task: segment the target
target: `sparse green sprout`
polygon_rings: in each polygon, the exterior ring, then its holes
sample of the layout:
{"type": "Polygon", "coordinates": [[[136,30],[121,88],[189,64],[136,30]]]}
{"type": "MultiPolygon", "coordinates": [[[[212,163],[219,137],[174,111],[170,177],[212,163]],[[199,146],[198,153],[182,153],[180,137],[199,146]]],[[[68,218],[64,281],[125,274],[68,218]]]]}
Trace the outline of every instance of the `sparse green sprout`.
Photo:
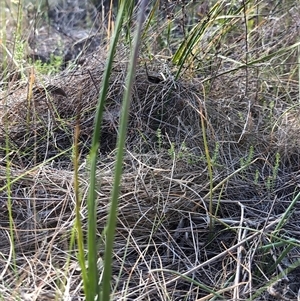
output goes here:
{"type": "Polygon", "coordinates": [[[268,176],[266,180],[266,187],[269,192],[271,192],[272,188],[272,181],[273,183],[271,176],[268,176]]]}
{"type": "Polygon", "coordinates": [[[188,157],[189,157],[189,153],[187,148],[185,142],[182,142],[182,143],[179,150],[178,154],[177,158],[178,156],[178,159],[184,159],[188,157]]]}
{"type": "Polygon", "coordinates": [[[280,162],[280,154],[278,153],[276,153],[275,158],[275,164],[273,168],[272,179],[272,189],[276,188],[275,187],[276,182],[278,174],[280,162]]]}
{"type": "Polygon", "coordinates": [[[216,142],[214,151],[211,159],[212,165],[216,165],[217,163],[217,162],[219,155],[220,143],[218,142],[216,142]]]}
{"type": "Polygon", "coordinates": [[[268,176],[267,179],[266,185],[267,189],[269,192],[270,194],[273,191],[276,186],[276,182],[278,174],[280,163],[280,154],[276,152],[274,166],[272,168],[272,175],[268,176]]]}
{"type": "Polygon", "coordinates": [[[242,121],[244,120],[244,116],[242,112],[238,112],[238,116],[241,122],[242,121]]]}
{"type": "Polygon", "coordinates": [[[170,148],[168,149],[168,153],[173,161],[176,157],[175,144],[173,141],[170,145],[170,148]]]}
{"type": "Polygon", "coordinates": [[[18,36],[16,36],[15,39],[15,46],[14,59],[16,63],[17,63],[19,67],[23,66],[23,65],[25,61],[24,59],[25,55],[25,50],[26,46],[24,41],[18,36]]]}
{"type": "Polygon", "coordinates": [[[249,165],[250,163],[253,159],[254,153],[254,148],[252,144],[249,149],[249,152],[247,157],[245,158],[247,159],[241,158],[240,161],[240,166],[243,167],[249,165]]]}
{"type": "Polygon", "coordinates": [[[48,62],[44,63],[40,60],[35,61],[34,64],[36,71],[42,74],[47,75],[54,75],[58,73],[60,71],[63,64],[63,58],[64,57],[52,54],[51,53],[49,64],[48,62]]]}
{"type": "Polygon", "coordinates": [[[273,110],[275,106],[275,104],[274,100],[273,100],[269,102],[269,107],[270,111],[269,109],[270,115],[269,117],[272,118],[273,116],[273,110]]]}
{"type": "Polygon", "coordinates": [[[260,173],[258,169],[256,169],[254,177],[254,184],[257,185],[258,185],[258,182],[260,177],[260,173]]]}
{"type": "Polygon", "coordinates": [[[162,148],[162,137],[161,130],[159,127],[156,131],[156,135],[158,144],[158,149],[161,150],[162,148]]]}

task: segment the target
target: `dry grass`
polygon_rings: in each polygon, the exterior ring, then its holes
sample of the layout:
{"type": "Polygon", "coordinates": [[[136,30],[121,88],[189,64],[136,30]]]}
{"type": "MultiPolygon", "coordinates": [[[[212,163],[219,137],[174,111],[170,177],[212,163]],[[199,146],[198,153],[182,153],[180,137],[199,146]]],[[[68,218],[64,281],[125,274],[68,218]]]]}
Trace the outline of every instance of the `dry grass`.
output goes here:
{"type": "MultiPolygon", "coordinates": [[[[236,67],[233,61],[221,59],[228,50],[226,45],[221,49],[225,52],[202,69],[199,78],[187,71],[178,82],[170,76],[175,68],[158,56],[152,62],[141,58],[134,87],[116,235],[112,286],[114,290],[113,300],[212,300],[213,296],[198,283],[205,285],[218,294],[215,300],[245,300],[264,287],[262,294],[253,300],[273,300],[277,296],[281,300],[297,300],[300,279],[299,267],[281,277],[279,282],[272,284],[268,282],[299,258],[299,205],[297,204],[279,233],[274,231],[283,214],[299,191],[299,148],[298,85],[296,75],[297,52],[291,51],[282,58],[278,55],[264,63],[217,76],[236,67]],[[205,119],[210,150],[213,161],[214,206],[216,211],[216,223],[214,233],[208,231],[209,179],[205,157],[200,117],[205,119]],[[269,270],[288,244],[273,246],[267,250],[262,248],[279,241],[279,236],[283,241],[292,240],[294,245],[273,270],[269,270]],[[157,84],[148,81],[144,65],[145,61],[150,72],[162,73],[167,79],[157,84]],[[255,162],[239,173],[234,172],[241,167],[241,160],[255,162]],[[193,283],[166,270],[172,270],[192,278],[193,283]],[[280,154],[280,164],[276,166],[276,153],[280,154]]],[[[82,65],[75,70],[62,72],[57,78],[37,79],[32,98],[28,102],[28,86],[22,83],[12,82],[8,90],[1,92],[0,146],[5,145],[5,135],[9,137],[10,147],[12,190],[12,211],[14,223],[16,262],[12,256],[12,244],[9,234],[7,180],[5,165],[5,149],[1,147],[0,175],[1,257],[0,298],[7,300],[84,300],[76,251],[69,247],[75,219],[72,156],[73,133],[76,120],[80,119],[80,173],[83,226],[86,230],[86,209],[85,202],[88,186],[88,153],[98,92],[104,68],[105,53],[98,52],[86,57],[82,65]]],[[[102,242],[113,178],[114,152],[126,67],[126,49],[121,48],[113,69],[101,137],[100,161],[98,171],[99,181],[97,210],[99,238],[102,242]]],[[[286,21],[286,15],[281,13],[281,19],[266,19],[261,23],[251,44],[255,55],[266,55],[289,46],[298,40],[296,24],[286,21]]],[[[237,61],[243,60],[245,41],[235,36],[228,57],[237,61]]],[[[299,12],[291,7],[289,18],[299,18],[299,12]]],[[[99,244],[99,267],[103,253],[103,244],[99,244]]]]}

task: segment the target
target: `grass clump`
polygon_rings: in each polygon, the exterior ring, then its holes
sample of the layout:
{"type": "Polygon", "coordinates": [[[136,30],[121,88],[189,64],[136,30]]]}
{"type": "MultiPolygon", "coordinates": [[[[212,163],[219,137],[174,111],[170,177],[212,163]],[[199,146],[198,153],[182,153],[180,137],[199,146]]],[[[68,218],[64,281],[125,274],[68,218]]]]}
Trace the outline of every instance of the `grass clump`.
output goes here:
{"type": "Polygon", "coordinates": [[[54,75],[61,71],[63,63],[63,59],[62,56],[59,56],[52,54],[50,56],[50,62],[45,62],[45,63],[40,60],[35,61],[33,65],[34,65],[36,72],[47,75],[54,75]]]}
{"type": "Polygon", "coordinates": [[[208,1],[201,4],[190,0],[182,3],[155,1],[144,11],[146,18],[139,38],[138,6],[126,6],[125,1],[120,1],[119,14],[115,21],[112,12],[100,11],[101,18],[108,19],[103,23],[102,42],[105,46],[91,53],[85,46],[98,36],[91,30],[81,51],[67,68],[59,61],[40,66],[47,77],[38,73],[39,63],[32,64],[23,50],[13,52],[10,47],[13,36],[8,35],[1,49],[21,64],[15,64],[12,74],[7,69],[15,60],[7,60],[2,70],[0,132],[0,177],[2,257],[1,289],[2,299],[39,300],[46,298],[53,300],[224,300],[296,300],[299,288],[299,249],[298,228],[299,128],[298,107],[299,86],[297,74],[299,45],[296,24],[292,22],[300,13],[291,1],[283,1],[276,6],[273,2],[246,1],[242,2],[208,1]],[[109,48],[105,35],[109,32],[111,39],[109,48]],[[137,51],[138,41],[142,47],[137,51]]]}

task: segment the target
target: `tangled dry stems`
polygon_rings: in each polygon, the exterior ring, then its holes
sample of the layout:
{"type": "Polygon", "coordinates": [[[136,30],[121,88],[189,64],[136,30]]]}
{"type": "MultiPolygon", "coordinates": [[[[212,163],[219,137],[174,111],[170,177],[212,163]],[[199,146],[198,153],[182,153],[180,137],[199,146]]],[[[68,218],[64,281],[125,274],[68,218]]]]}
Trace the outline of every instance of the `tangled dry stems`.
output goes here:
{"type": "MultiPolygon", "coordinates": [[[[240,69],[227,75],[214,78],[208,93],[206,83],[198,79],[183,78],[177,81],[168,75],[170,65],[150,64],[153,70],[167,74],[166,81],[156,84],[149,82],[141,59],[133,92],[116,235],[112,284],[115,300],[208,300],[213,296],[203,288],[162,269],[177,271],[210,288],[227,300],[247,298],[256,290],[266,284],[272,273],[289,266],[299,255],[297,237],[299,230],[299,209],[297,205],[284,226],[285,238],[297,240],[294,246],[275,270],[268,272],[267,267],[275,263],[285,246],[274,247],[268,252],[263,252],[261,247],[269,244],[278,221],[298,191],[299,175],[299,119],[295,102],[297,87],[282,75],[278,91],[273,87],[279,84],[269,71],[263,79],[257,78],[256,71],[240,69]],[[214,187],[222,183],[214,192],[213,200],[217,218],[214,233],[208,231],[209,215],[208,210],[209,180],[202,136],[201,117],[205,120],[210,152],[213,158],[214,187]],[[233,174],[250,156],[255,162],[239,173],[233,174]],[[275,178],[276,153],[280,154],[281,160],[275,178]]],[[[32,100],[28,101],[28,87],[24,85],[10,90],[8,96],[2,98],[0,145],[5,145],[5,137],[9,137],[10,147],[12,190],[11,196],[16,256],[16,272],[14,268],[8,218],[7,170],[3,158],[0,169],[1,195],[1,288],[2,299],[13,300],[20,296],[21,300],[85,300],[81,288],[80,271],[76,257],[76,250],[69,250],[70,236],[73,230],[75,214],[72,162],[73,128],[79,119],[81,156],[80,177],[82,200],[81,215],[86,230],[86,210],[85,201],[88,188],[88,164],[86,159],[89,149],[93,127],[93,119],[104,68],[105,54],[100,52],[87,57],[83,65],[75,70],[63,73],[57,78],[50,81],[41,80],[34,88],[32,100]]],[[[99,181],[97,215],[100,242],[106,239],[100,235],[105,225],[113,177],[114,151],[127,61],[120,57],[116,60],[111,79],[102,129],[98,173],[99,181]]],[[[286,298],[294,299],[299,287],[299,267],[288,275],[290,287],[286,298]]],[[[282,37],[275,29],[281,40],[273,46],[280,48],[292,43],[295,35],[282,37]]],[[[255,300],[271,300],[276,293],[275,285],[268,284],[269,291],[255,300]]],[[[99,267],[103,253],[103,244],[99,244],[99,267]]],[[[0,152],[4,159],[6,153],[3,147],[0,152]]],[[[228,62],[220,68],[228,69],[228,62]]],[[[267,39],[278,41],[278,36],[267,39]]],[[[259,34],[266,36],[270,31],[259,34]]]]}
{"type": "MultiPolygon", "coordinates": [[[[268,229],[248,242],[247,252],[242,261],[244,265],[252,265],[252,256],[259,261],[258,246],[275,227],[274,220],[284,212],[293,196],[298,174],[289,164],[282,165],[272,191],[267,188],[266,179],[271,176],[274,163],[274,151],[281,151],[275,136],[284,129],[270,133],[273,122],[260,117],[270,109],[259,104],[250,108],[258,113],[250,115],[248,99],[237,99],[231,95],[226,98],[204,99],[199,90],[200,82],[194,83],[168,81],[157,84],[148,83],[144,68],[140,66],[133,93],[131,115],[120,200],[119,217],[116,236],[114,270],[115,299],[145,300],[149,298],[157,300],[166,299],[166,294],[174,301],[188,293],[191,301],[209,294],[170,273],[151,270],[168,269],[184,273],[203,263],[264,228],[268,229]],[[207,197],[209,185],[201,128],[201,112],[207,123],[207,132],[211,153],[217,152],[214,169],[214,186],[240,167],[240,158],[246,158],[252,145],[258,161],[244,172],[233,177],[215,192],[215,207],[220,197],[221,205],[217,213],[218,219],[214,240],[209,244],[207,197]],[[258,183],[253,182],[256,169],[262,171],[258,183]],[[237,230],[237,225],[251,227],[253,231],[237,230]]],[[[9,123],[2,123],[2,140],[6,132],[18,156],[12,158],[11,178],[16,180],[12,187],[12,205],[15,233],[15,244],[20,281],[13,281],[15,276],[11,265],[2,264],[5,272],[2,279],[5,284],[12,283],[10,289],[25,300],[48,295],[52,298],[54,293],[66,300],[80,300],[83,296],[80,290],[80,274],[75,255],[71,250],[70,267],[65,263],[69,253],[69,236],[72,230],[75,217],[74,208],[73,173],[71,169],[71,157],[72,151],[46,164],[42,161],[72,147],[76,118],[80,113],[81,145],[81,159],[80,176],[83,200],[82,215],[85,229],[87,213],[84,200],[88,189],[88,169],[85,157],[87,153],[93,127],[93,119],[103,67],[95,56],[92,63],[49,83],[45,83],[34,90],[33,100],[30,109],[26,97],[26,87],[8,96],[9,109],[8,114],[1,117],[9,123]],[[63,89],[63,93],[47,91],[49,86],[63,89]]],[[[99,171],[98,227],[100,235],[104,227],[113,179],[114,156],[112,151],[116,140],[125,64],[117,63],[112,74],[102,132],[99,171]]],[[[238,248],[233,248],[233,253],[228,253],[190,274],[193,279],[217,290],[225,286],[224,279],[232,278],[239,263],[236,259],[238,248]]],[[[2,254],[9,254],[11,247],[7,232],[9,228],[6,205],[8,196],[2,192],[2,254]]],[[[293,148],[287,152],[286,145],[281,155],[284,160],[298,155],[293,148]]],[[[243,287],[243,294],[247,295],[251,288],[248,282],[242,281],[236,285],[243,287]]],[[[7,174],[3,163],[1,170],[1,186],[6,186],[7,174]]],[[[282,113],[281,107],[272,113],[272,120],[279,118],[282,113]]],[[[229,298],[234,291],[233,287],[223,294],[229,298]]],[[[297,215],[290,219],[289,225],[297,223],[297,215]]],[[[99,248],[99,259],[103,254],[103,244],[99,248]]],[[[232,75],[228,82],[237,83],[232,75]]]]}

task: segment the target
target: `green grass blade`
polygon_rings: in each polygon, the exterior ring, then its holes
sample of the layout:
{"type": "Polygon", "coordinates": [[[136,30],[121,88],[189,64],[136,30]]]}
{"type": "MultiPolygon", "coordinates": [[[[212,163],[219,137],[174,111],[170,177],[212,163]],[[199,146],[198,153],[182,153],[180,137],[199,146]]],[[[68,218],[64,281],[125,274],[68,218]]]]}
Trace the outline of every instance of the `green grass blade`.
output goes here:
{"type": "Polygon", "coordinates": [[[283,226],[287,220],[290,215],[292,210],[296,204],[300,197],[300,191],[294,198],[290,205],[288,207],[283,215],[280,220],[280,221],[276,227],[275,232],[280,231],[283,226]]]}
{"type": "Polygon", "coordinates": [[[101,126],[105,102],[107,92],[109,85],[109,79],[112,67],[113,60],[117,45],[123,21],[125,6],[125,0],[120,5],[117,17],[115,31],[111,41],[106,68],[103,76],[103,80],[96,111],[93,136],[90,154],[90,185],[87,204],[88,210],[88,271],[89,283],[85,285],[86,301],[94,301],[99,292],[98,286],[99,278],[97,264],[96,232],[96,194],[95,190],[96,184],[96,170],[98,149],[100,144],[99,139],[101,131],[101,126]]]}
{"type": "Polygon", "coordinates": [[[13,184],[21,180],[22,179],[26,179],[26,176],[29,175],[38,170],[43,166],[50,162],[69,152],[73,148],[68,148],[60,153],[46,160],[40,164],[37,165],[30,169],[26,170],[23,174],[19,175],[14,178],[11,178],[10,182],[0,187],[0,192],[1,192],[8,189],[8,186],[13,184]]]}
{"type": "Polygon", "coordinates": [[[78,120],[75,128],[74,141],[74,157],[73,161],[74,169],[74,182],[75,200],[76,204],[75,209],[75,226],[77,235],[78,253],[78,260],[81,268],[81,272],[84,285],[84,287],[88,287],[88,278],[87,271],[85,263],[84,242],[82,227],[80,216],[80,212],[81,202],[79,191],[79,151],[78,147],[79,133],[80,130],[79,125],[79,120],[80,116],[78,112],[78,120]]]}
{"type": "Polygon", "coordinates": [[[117,155],[114,176],[114,181],[111,199],[111,202],[106,231],[106,240],[104,262],[104,267],[102,287],[101,286],[102,292],[101,301],[110,300],[110,286],[112,270],[112,260],[113,246],[115,231],[117,216],[118,203],[120,182],[121,182],[123,163],[123,155],[125,144],[127,130],[131,93],[135,75],[141,37],[142,27],[144,17],[143,14],[146,6],[146,2],[145,0],[141,2],[140,10],[138,16],[137,28],[134,37],[133,49],[131,55],[126,81],[125,90],[123,101],[121,117],[119,129],[119,134],[117,144],[117,155]]]}
{"type": "Polygon", "coordinates": [[[98,295],[98,277],[97,261],[96,238],[96,205],[95,201],[96,197],[95,191],[96,183],[96,174],[97,154],[99,146],[99,140],[101,129],[101,125],[105,102],[113,60],[123,21],[125,9],[125,1],[121,1],[121,4],[119,8],[114,35],[112,38],[108,58],[107,65],[104,73],[102,86],[96,111],[94,131],[90,156],[91,169],[90,182],[90,187],[88,199],[88,256],[89,278],[89,285],[86,289],[87,294],[88,294],[91,301],[98,295]]]}
{"type": "Polygon", "coordinates": [[[257,300],[258,297],[263,294],[263,292],[268,290],[268,288],[270,288],[272,284],[281,279],[296,269],[300,266],[300,261],[299,259],[294,262],[287,268],[279,273],[278,275],[274,277],[263,286],[255,291],[255,292],[251,297],[246,300],[247,301],[257,300]]]}
{"type": "Polygon", "coordinates": [[[175,79],[178,79],[182,69],[184,65],[188,60],[188,57],[192,55],[193,49],[199,42],[204,34],[208,29],[214,21],[215,19],[221,11],[221,7],[219,2],[217,2],[212,8],[209,13],[206,19],[195,26],[187,38],[187,40],[184,40],[174,55],[172,60],[174,64],[178,64],[179,66],[178,70],[176,74],[175,79]]]}

